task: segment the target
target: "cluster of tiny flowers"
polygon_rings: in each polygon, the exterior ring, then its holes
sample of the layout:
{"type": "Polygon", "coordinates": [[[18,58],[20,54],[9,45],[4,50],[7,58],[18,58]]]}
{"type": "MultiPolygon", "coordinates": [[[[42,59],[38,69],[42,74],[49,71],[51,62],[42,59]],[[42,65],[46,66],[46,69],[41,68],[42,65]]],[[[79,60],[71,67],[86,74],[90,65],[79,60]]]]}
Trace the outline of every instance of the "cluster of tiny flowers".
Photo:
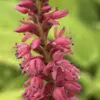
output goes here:
{"type": "Polygon", "coordinates": [[[60,29],[59,31],[57,27],[59,24],[57,20],[63,17],[64,17],[69,13],[64,10],[60,10],[57,8],[52,8],[49,4],[49,0],[21,0],[16,6],[16,10],[17,10],[22,13],[27,15],[26,18],[25,18],[20,21],[21,25],[17,27],[15,31],[22,34],[23,36],[21,40],[21,43],[19,43],[15,45],[16,51],[16,55],[19,60],[19,58],[21,59],[20,68],[22,72],[23,73],[28,76],[28,80],[26,81],[24,85],[25,91],[23,94],[23,100],[78,100],[75,96],[76,93],[80,92],[80,88],[81,88],[77,81],[78,81],[79,77],[79,70],[67,60],[63,57],[71,53],[71,47],[72,43],[70,38],[64,36],[65,28],[60,29]],[[48,38],[48,33],[52,26],[54,26],[55,30],[54,31],[54,37],[52,40],[48,38]]]}

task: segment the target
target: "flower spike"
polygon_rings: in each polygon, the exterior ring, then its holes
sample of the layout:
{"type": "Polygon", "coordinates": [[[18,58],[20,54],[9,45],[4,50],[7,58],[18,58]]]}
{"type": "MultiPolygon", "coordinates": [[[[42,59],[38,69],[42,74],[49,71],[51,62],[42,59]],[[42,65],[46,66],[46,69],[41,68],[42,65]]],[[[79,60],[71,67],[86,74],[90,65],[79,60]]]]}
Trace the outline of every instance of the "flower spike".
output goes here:
{"type": "Polygon", "coordinates": [[[74,65],[70,63],[70,61],[64,58],[65,56],[70,54],[72,52],[71,48],[72,44],[72,42],[70,38],[64,36],[65,31],[65,27],[64,26],[61,30],[57,30],[59,25],[58,19],[62,18],[68,15],[68,12],[65,10],[59,10],[57,7],[54,11],[49,3],[49,0],[20,0],[16,7],[16,10],[24,14],[27,14],[27,17],[25,19],[21,20],[21,25],[15,29],[16,32],[22,34],[23,36],[21,40],[21,43],[15,45],[17,58],[22,60],[21,61],[20,68],[22,73],[27,75],[28,79],[25,83],[23,87],[25,88],[25,91],[22,96],[24,100],[77,100],[76,94],[80,92],[81,88],[80,84],[78,83],[79,77],[79,73],[80,73],[79,69],[74,66],[74,65]],[[55,37],[50,40],[48,36],[50,30],[54,25],[55,30],[54,31],[54,36],[55,37]]]}

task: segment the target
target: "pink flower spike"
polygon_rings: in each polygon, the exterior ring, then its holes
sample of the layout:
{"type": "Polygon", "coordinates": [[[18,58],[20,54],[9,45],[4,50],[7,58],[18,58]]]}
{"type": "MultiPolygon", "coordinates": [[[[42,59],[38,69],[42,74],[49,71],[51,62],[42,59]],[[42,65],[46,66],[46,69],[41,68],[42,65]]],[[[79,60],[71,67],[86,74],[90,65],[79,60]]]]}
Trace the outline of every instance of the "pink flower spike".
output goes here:
{"type": "Polygon", "coordinates": [[[68,15],[68,12],[64,10],[58,10],[56,11],[49,16],[53,19],[58,19],[64,17],[68,15]]]}
{"type": "Polygon", "coordinates": [[[51,10],[51,6],[48,5],[41,8],[41,9],[43,12],[47,12],[51,10]]]}
{"type": "Polygon", "coordinates": [[[29,62],[29,67],[28,71],[30,75],[40,75],[43,71],[43,70],[45,67],[45,65],[43,61],[39,58],[35,58],[29,62]]]}
{"type": "Polygon", "coordinates": [[[56,45],[54,44],[59,45],[66,45],[64,46],[69,45],[71,44],[71,40],[69,39],[64,38],[66,37],[58,37],[52,44],[56,45]]]}
{"type": "Polygon", "coordinates": [[[59,51],[59,50],[65,54],[67,54],[67,55],[72,52],[71,47],[71,40],[68,38],[63,37],[60,37],[56,38],[53,42],[52,40],[51,46],[52,46],[54,50],[59,51]]]}
{"type": "Polygon", "coordinates": [[[75,97],[70,97],[69,100],[80,100],[78,99],[74,96],[75,97]]]}
{"type": "Polygon", "coordinates": [[[32,41],[32,46],[31,44],[33,50],[34,49],[35,49],[39,47],[41,43],[40,39],[38,38],[32,41]]]}
{"type": "Polygon", "coordinates": [[[24,1],[19,2],[19,4],[17,4],[21,7],[28,7],[28,8],[33,6],[33,2],[31,0],[28,0],[24,1]]]}
{"type": "Polygon", "coordinates": [[[30,52],[30,46],[23,43],[16,45],[17,53],[17,55],[16,55],[18,58],[23,56],[30,52]]]}
{"type": "Polygon", "coordinates": [[[25,83],[23,87],[25,88],[25,91],[23,95],[23,100],[78,100],[75,96],[76,94],[80,92],[81,88],[79,84],[78,85],[79,73],[80,73],[79,69],[72,64],[68,60],[64,58],[73,51],[71,49],[72,43],[71,38],[64,36],[65,31],[65,27],[61,28],[60,30],[58,29],[60,24],[58,21],[58,19],[62,18],[68,15],[68,12],[65,10],[59,10],[59,9],[55,7],[55,9],[49,4],[49,0],[20,0],[20,1],[16,6],[16,10],[24,14],[27,14],[25,18],[24,18],[20,21],[21,25],[14,30],[18,33],[24,33],[22,35],[21,43],[17,44],[16,43],[15,49],[16,47],[16,55],[19,60],[20,58],[20,69],[22,73],[26,75],[28,79],[25,83]],[[50,30],[54,25],[55,29],[53,33],[54,38],[49,38],[49,33],[51,32],[50,30]]]}
{"type": "Polygon", "coordinates": [[[23,95],[24,100],[41,100],[42,97],[43,99],[44,86],[45,86],[44,82],[41,78],[37,77],[32,77],[30,80],[29,89],[28,87],[23,95]]]}
{"type": "Polygon", "coordinates": [[[80,85],[77,83],[76,82],[66,81],[66,83],[64,85],[67,90],[75,93],[79,93],[81,89],[80,85]]]}
{"type": "Polygon", "coordinates": [[[23,42],[24,42],[28,40],[28,39],[32,37],[32,34],[31,33],[27,33],[23,36],[22,41],[23,42]]]}
{"type": "Polygon", "coordinates": [[[17,5],[15,9],[24,14],[28,13],[28,9],[27,8],[21,7],[17,5]]]}
{"type": "Polygon", "coordinates": [[[32,30],[33,26],[33,24],[24,24],[22,25],[18,27],[17,27],[15,31],[20,33],[23,32],[27,32],[32,30]]]}
{"type": "Polygon", "coordinates": [[[49,19],[48,22],[49,23],[56,26],[57,25],[58,25],[60,24],[56,21],[52,19],[49,19]]]}
{"type": "Polygon", "coordinates": [[[52,68],[56,65],[52,62],[49,62],[45,68],[44,67],[44,71],[43,71],[46,76],[50,75],[52,71],[52,68]]]}
{"type": "Polygon", "coordinates": [[[64,54],[60,51],[56,51],[53,55],[52,57],[53,61],[58,61],[64,58],[64,54]]]}
{"type": "MultiPolygon", "coordinates": [[[[44,89],[44,82],[41,78],[37,77],[33,77],[31,80],[30,85],[31,86],[35,88],[40,90],[43,89],[44,89]]],[[[36,89],[36,91],[37,91],[37,90],[36,89]]]]}
{"type": "Polygon", "coordinates": [[[68,100],[68,98],[65,90],[64,87],[56,87],[54,90],[53,95],[54,99],[57,100],[68,100]]]}

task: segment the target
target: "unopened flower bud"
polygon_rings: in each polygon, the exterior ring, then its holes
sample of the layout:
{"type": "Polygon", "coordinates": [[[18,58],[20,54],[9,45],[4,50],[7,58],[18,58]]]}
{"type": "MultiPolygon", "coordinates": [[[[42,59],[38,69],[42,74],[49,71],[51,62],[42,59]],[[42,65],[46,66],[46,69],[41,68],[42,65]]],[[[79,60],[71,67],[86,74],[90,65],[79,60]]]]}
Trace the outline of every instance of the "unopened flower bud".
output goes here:
{"type": "Polygon", "coordinates": [[[21,7],[17,5],[15,9],[24,14],[28,13],[28,9],[24,7],[21,7]]]}

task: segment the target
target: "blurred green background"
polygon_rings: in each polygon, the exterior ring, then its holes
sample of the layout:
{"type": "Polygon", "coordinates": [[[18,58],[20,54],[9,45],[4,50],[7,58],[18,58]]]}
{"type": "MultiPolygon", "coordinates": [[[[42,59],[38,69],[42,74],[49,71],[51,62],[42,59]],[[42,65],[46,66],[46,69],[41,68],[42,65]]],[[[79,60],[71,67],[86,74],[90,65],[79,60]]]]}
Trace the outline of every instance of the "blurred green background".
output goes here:
{"type": "MultiPolygon", "coordinates": [[[[68,16],[60,20],[61,26],[66,26],[68,34],[69,32],[73,39],[74,47],[73,45],[73,50],[74,54],[67,58],[69,59],[81,70],[80,81],[82,85],[82,90],[80,94],[79,95],[80,100],[100,100],[100,0],[51,0],[51,4],[60,8],[63,8],[68,9],[69,13],[70,11],[69,16],[68,16]]],[[[20,40],[20,35],[12,31],[16,28],[15,27],[19,25],[19,20],[25,16],[17,12],[14,8],[16,4],[19,0],[0,0],[0,100],[20,100],[20,95],[21,95],[23,91],[21,87],[25,80],[25,78],[21,73],[19,69],[18,61],[16,59],[14,54],[15,52],[13,48],[14,44],[20,40]]]]}

